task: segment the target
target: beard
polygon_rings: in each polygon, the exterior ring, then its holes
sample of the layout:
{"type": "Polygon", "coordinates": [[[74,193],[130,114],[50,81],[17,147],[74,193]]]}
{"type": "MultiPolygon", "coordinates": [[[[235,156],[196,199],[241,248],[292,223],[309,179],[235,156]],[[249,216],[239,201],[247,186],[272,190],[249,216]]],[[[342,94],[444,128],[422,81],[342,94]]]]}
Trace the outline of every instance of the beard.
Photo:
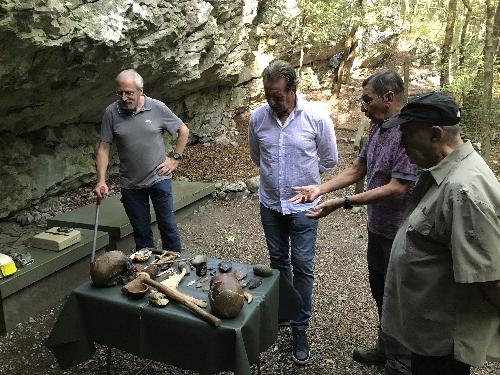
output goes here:
{"type": "Polygon", "coordinates": [[[120,100],[119,103],[121,109],[126,112],[132,112],[135,110],[136,104],[134,101],[124,101],[120,100]]]}

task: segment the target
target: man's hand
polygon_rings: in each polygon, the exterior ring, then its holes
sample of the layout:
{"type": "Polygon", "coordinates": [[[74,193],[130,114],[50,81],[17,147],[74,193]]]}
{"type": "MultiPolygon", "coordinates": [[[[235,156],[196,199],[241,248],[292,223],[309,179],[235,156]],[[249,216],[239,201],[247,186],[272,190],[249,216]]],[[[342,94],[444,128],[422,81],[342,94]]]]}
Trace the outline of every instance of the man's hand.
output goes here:
{"type": "Polygon", "coordinates": [[[177,167],[179,163],[179,161],[169,157],[166,157],[165,161],[157,166],[156,169],[156,173],[161,176],[171,174],[177,167]]]}
{"type": "Polygon", "coordinates": [[[104,182],[98,182],[94,190],[94,193],[98,198],[103,199],[108,194],[109,190],[109,189],[106,183],[104,182]]]}
{"type": "Polygon", "coordinates": [[[308,186],[292,187],[292,190],[298,193],[298,194],[291,198],[290,197],[290,202],[297,204],[311,202],[321,195],[319,185],[306,185],[308,186]]]}
{"type": "Polygon", "coordinates": [[[339,208],[343,207],[344,200],[341,198],[335,198],[326,201],[314,207],[306,212],[306,216],[313,219],[317,219],[328,216],[332,212],[339,208]]]}

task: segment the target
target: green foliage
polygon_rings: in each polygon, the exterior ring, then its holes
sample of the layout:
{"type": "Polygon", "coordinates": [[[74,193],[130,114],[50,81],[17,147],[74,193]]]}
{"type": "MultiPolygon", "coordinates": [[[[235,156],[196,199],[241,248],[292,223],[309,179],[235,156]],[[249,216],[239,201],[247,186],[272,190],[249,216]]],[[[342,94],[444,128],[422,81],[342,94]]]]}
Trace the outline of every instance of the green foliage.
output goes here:
{"type": "Polygon", "coordinates": [[[331,44],[333,41],[337,41],[342,37],[348,34],[350,26],[356,17],[359,17],[359,10],[352,0],[298,0],[298,6],[300,10],[297,26],[295,32],[298,38],[306,48],[315,45],[331,44]]]}
{"type": "MultiPolygon", "coordinates": [[[[493,97],[498,99],[493,101],[490,113],[485,113],[483,106],[482,99],[484,93],[484,89],[478,77],[478,69],[482,70],[482,60],[475,63],[476,67],[466,66],[454,73],[454,81],[440,90],[450,95],[461,105],[462,111],[461,132],[463,136],[476,142],[481,142],[482,138],[482,129],[486,127],[490,129],[490,140],[494,142],[500,141],[500,100],[500,87],[494,84],[493,91],[493,97]]],[[[500,81],[499,65],[494,81],[500,81]]]]}
{"type": "Polygon", "coordinates": [[[284,48],[289,51],[293,50],[297,51],[302,48],[308,49],[314,46],[331,46],[337,44],[342,38],[348,34],[350,27],[356,18],[361,16],[356,0],[277,0],[273,5],[273,14],[271,18],[271,27],[267,30],[268,36],[288,45],[284,48]]]}

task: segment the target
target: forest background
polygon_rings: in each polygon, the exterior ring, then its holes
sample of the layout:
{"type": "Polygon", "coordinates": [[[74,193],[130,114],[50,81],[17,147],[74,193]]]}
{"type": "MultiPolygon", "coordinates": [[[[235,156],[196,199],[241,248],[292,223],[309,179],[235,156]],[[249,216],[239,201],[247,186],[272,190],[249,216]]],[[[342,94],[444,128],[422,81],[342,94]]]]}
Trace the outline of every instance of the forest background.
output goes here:
{"type": "Polygon", "coordinates": [[[299,0],[296,17],[290,18],[275,29],[275,33],[287,33],[291,35],[288,48],[295,50],[300,47],[301,65],[307,51],[331,48],[331,42],[340,40],[343,48],[339,49],[339,43],[334,47],[338,51],[329,64],[336,70],[332,89],[333,97],[338,97],[342,84],[351,80],[351,70],[364,67],[377,68],[386,64],[399,66],[404,73],[406,85],[410,81],[409,72],[412,66],[434,68],[439,74],[439,84],[440,90],[454,97],[460,104],[463,110],[462,132],[464,136],[481,144],[481,152],[488,158],[492,143],[498,142],[500,118],[499,55],[500,8],[498,1],[492,0],[319,0],[299,0]]]}

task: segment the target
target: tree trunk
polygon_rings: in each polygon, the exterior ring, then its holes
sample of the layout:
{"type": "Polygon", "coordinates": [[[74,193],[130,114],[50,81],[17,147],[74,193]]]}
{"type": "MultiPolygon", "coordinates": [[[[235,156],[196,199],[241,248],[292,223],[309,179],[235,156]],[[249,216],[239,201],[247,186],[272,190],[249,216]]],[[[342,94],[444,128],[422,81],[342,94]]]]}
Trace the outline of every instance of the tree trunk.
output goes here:
{"type": "Polygon", "coordinates": [[[357,41],[356,34],[358,27],[358,22],[355,22],[345,42],[345,47],[343,53],[343,57],[338,70],[337,80],[332,90],[332,95],[333,99],[338,98],[341,88],[343,81],[343,77],[347,70],[348,61],[353,55],[357,46],[357,41]]]}
{"type": "Polygon", "coordinates": [[[494,45],[493,46],[493,50],[496,51],[496,57],[493,58],[499,58],[500,60],[500,51],[498,47],[499,47],[500,39],[499,41],[500,33],[500,2],[497,4],[494,21],[493,40],[494,45]]]}
{"type": "Polygon", "coordinates": [[[462,0],[463,4],[466,9],[465,19],[463,24],[460,38],[459,51],[459,60],[458,67],[459,69],[463,68],[465,60],[465,53],[466,39],[468,26],[470,22],[472,10],[472,8],[469,2],[469,0],[462,0]]]}
{"type": "Polygon", "coordinates": [[[482,109],[483,111],[481,125],[481,141],[485,156],[488,156],[491,148],[491,111],[492,99],[493,77],[495,52],[498,45],[498,38],[494,38],[498,35],[498,25],[495,25],[495,20],[499,12],[500,2],[495,9],[495,0],[486,0],[486,17],[485,40],[483,54],[484,58],[483,79],[482,85],[483,87],[483,98],[482,109]]]}
{"type": "Polygon", "coordinates": [[[456,18],[457,0],[449,0],[449,7],[445,35],[442,47],[441,60],[440,82],[440,86],[442,87],[448,84],[450,80],[450,71],[449,64],[452,53],[452,48],[454,31],[454,27],[456,18]]]}
{"type": "Polygon", "coordinates": [[[408,98],[409,88],[410,75],[410,72],[411,58],[409,53],[405,53],[404,66],[404,94],[405,102],[408,98]]]}
{"type": "MultiPolygon", "coordinates": [[[[358,37],[357,35],[360,25],[358,21],[354,21],[348,36],[347,37],[345,43],[345,47],[343,53],[343,57],[338,70],[337,79],[332,88],[332,98],[337,99],[340,93],[341,88],[343,81],[344,76],[349,75],[351,67],[355,57],[356,51],[358,44],[358,37]]],[[[356,0],[356,6],[361,9],[363,5],[363,0],[356,0]]]]}

